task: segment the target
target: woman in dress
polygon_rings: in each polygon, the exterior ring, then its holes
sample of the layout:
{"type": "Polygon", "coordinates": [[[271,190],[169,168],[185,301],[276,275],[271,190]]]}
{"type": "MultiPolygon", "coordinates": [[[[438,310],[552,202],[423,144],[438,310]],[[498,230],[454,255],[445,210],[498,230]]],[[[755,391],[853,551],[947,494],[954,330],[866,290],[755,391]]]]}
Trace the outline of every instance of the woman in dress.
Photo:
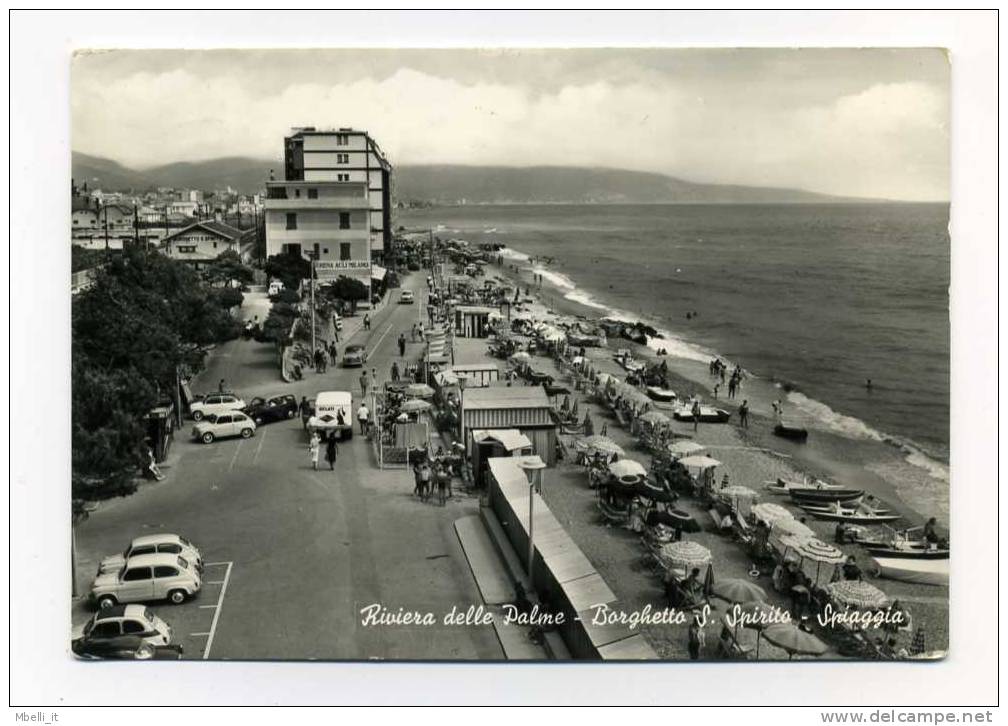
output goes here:
{"type": "Polygon", "coordinates": [[[313,469],[318,470],[318,462],[320,450],[320,438],[317,432],[313,432],[309,444],[309,458],[313,469]]]}

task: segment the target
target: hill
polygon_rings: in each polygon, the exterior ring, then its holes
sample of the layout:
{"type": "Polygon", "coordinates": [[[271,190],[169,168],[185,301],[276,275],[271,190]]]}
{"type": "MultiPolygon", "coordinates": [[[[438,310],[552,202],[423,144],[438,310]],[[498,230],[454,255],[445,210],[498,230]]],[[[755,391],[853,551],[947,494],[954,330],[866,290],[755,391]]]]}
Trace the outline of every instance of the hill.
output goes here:
{"type": "MultiPolygon", "coordinates": [[[[602,203],[829,203],[855,200],[792,189],[697,183],[661,174],[605,168],[468,166],[458,165],[406,165],[395,168],[393,176],[393,196],[400,201],[439,204],[455,204],[463,200],[468,204],[602,203]]],[[[210,190],[229,186],[243,193],[254,193],[262,189],[271,169],[282,176],[282,162],[242,157],[226,157],[197,162],[180,162],[139,170],[131,169],[111,160],[75,152],[72,156],[72,176],[78,182],[87,181],[90,186],[110,190],[143,190],[159,186],[210,190]]]]}

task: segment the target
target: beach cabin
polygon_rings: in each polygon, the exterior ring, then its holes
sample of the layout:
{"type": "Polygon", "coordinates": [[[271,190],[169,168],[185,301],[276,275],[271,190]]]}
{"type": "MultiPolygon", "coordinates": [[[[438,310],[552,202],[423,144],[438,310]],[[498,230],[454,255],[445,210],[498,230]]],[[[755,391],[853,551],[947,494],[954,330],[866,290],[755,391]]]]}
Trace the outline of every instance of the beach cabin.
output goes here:
{"type": "Polygon", "coordinates": [[[532,455],[533,451],[532,443],[529,438],[516,429],[492,429],[490,430],[475,430],[471,432],[473,444],[472,468],[476,486],[482,488],[487,484],[488,463],[490,459],[500,457],[510,457],[532,455]]]}
{"type": "MultiPolygon", "coordinates": [[[[523,457],[495,457],[488,461],[488,495],[492,516],[496,517],[514,552],[527,566],[530,532],[534,553],[531,583],[545,611],[564,614],[564,622],[558,625],[558,632],[573,659],[596,660],[653,660],[658,656],[641,635],[620,622],[595,622],[596,607],[604,606],[614,613],[627,610],[553,514],[542,497],[530,487],[528,477],[520,465],[523,457]],[[530,504],[532,514],[530,527],[530,504]]],[[[540,485],[547,488],[550,484],[548,474],[540,485]]]]}
{"type": "Polygon", "coordinates": [[[470,338],[486,338],[491,332],[490,324],[491,316],[498,317],[500,314],[497,308],[488,306],[463,305],[455,308],[454,315],[455,333],[461,337],[470,338]]]}
{"type": "Polygon", "coordinates": [[[556,463],[556,425],[552,417],[549,399],[541,387],[504,387],[492,386],[484,388],[466,389],[463,396],[463,440],[466,444],[470,458],[474,455],[475,445],[469,431],[484,430],[516,429],[531,441],[533,452],[551,467],[556,463]]]}
{"type": "Polygon", "coordinates": [[[485,363],[457,364],[452,366],[451,371],[456,377],[465,376],[467,389],[474,388],[480,388],[492,385],[501,380],[501,370],[495,363],[485,363]]]}

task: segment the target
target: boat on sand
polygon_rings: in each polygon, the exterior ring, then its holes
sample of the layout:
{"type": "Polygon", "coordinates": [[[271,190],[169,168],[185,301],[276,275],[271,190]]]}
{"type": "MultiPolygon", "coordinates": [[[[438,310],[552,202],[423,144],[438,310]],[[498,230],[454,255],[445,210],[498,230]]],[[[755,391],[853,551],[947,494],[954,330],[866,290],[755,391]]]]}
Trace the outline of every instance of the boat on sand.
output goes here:
{"type": "Polygon", "coordinates": [[[654,386],[647,386],[646,391],[648,396],[653,400],[661,402],[670,402],[676,400],[676,393],[670,389],[666,389],[654,386]]]}
{"type": "Polygon", "coordinates": [[[813,480],[805,479],[801,481],[778,478],[775,480],[764,482],[764,488],[773,493],[782,494],[787,494],[793,490],[809,490],[813,491],[824,490],[832,490],[843,489],[842,485],[830,483],[819,479],[813,480]]]}
{"type": "Polygon", "coordinates": [[[823,490],[813,490],[793,489],[789,491],[790,498],[797,504],[818,504],[838,502],[848,502],[859,499],[865,495],[864,489],[842,488],[823,490]]]}
{"type": "Polygon", "coordinates": [[[911,583],[935,585],[947,585],[949,580],[949,559],[915,559],[873,556],[879,577],[911,583]]]}
{"type": "MultiPolygon", "coordinates": [[[[704,423],[724,423],[728,421],[730,417],[730,413],[723,409],[716,408],[709,406],[701,406],[700,411],[699,422],[704,423]]],[[[692,422],[694,418],[690,405],[683,405],[673,410],[673,416],[676,420],[681,421],[692,422]]]]}

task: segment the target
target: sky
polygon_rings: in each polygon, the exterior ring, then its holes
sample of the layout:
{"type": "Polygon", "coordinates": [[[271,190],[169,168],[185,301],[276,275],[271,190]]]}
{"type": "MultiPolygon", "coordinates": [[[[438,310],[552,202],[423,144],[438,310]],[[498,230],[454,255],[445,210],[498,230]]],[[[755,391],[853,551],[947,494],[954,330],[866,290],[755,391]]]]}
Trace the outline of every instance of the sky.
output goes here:
{"type": "Polygon", "coordinates": [[[950,61],[941,49],[562,49],[430,50],[156,50],[78,51],[71,67],[72,148],[138,168],[226,156],[282,159],[283,138],[294,126],[353,127],[370,131],[395,165],[428,164],[598,166],[656,172],[698,182],[798,188],[838,195],[921,201],[948,200],[950,180],[949,117],[950,61]]]}

